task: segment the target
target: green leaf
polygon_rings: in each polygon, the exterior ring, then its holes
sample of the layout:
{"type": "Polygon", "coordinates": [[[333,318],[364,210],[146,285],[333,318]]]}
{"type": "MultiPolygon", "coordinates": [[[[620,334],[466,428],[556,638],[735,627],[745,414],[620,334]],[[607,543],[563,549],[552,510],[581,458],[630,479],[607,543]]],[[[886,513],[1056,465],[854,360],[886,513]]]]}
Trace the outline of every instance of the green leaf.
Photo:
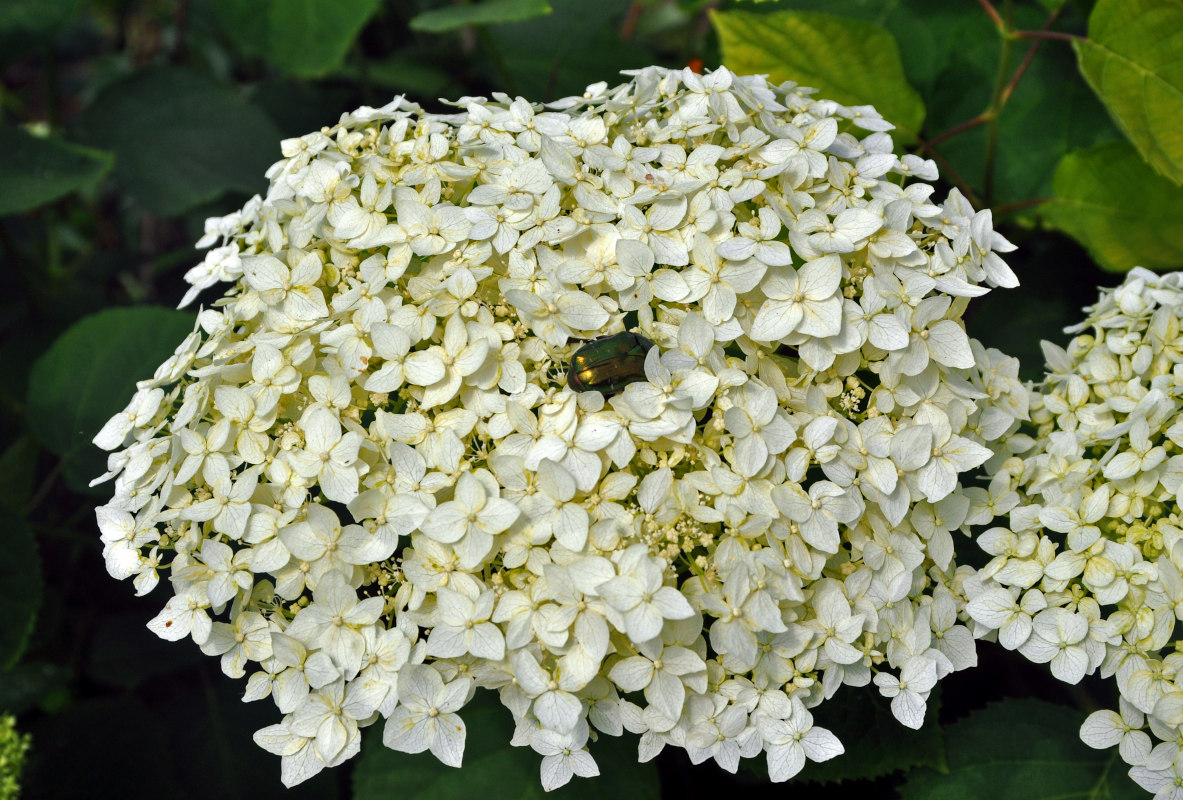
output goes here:
{"type": "Polygon", "coordinates": [[[22,435],[8,446],[0,456],[0,486],[4,486],[4,496],[7,503],[22,508],[32,496],[33,482],[36,475],[36,465],[39,448],[36,442],[28,435],[22,435]]]}
{"type": "Polygon", "coordinates": [[[425,53],[404,50],[384,59],[368,61],[359,69],[345,71],[345,74],[358,79],[364,74],[371,83],[384,89],[408,93],[427,98],[434,98],[442,95],[453,79],[448,72],[428,62],[425,53]]]}
{"type": "Polygon", "coordinates": [[[194,326],[195,318],[192,313],[152,307],[130,307],[105,310],[77,322],[58,338],[34,366],[30,379],[27,401],[28,429],[45,447],[69,461],[88,457],[96,469],[91,474],[96,477],[102,470],[104,455],[90,443],[93,437],[110,417],[126,406],[135,390],[135,381],[151,377],[157,366],[169,357],[194,326]]]}
{"type": "MultiPolygon", "coordinates": [[[[1078,76],[1074,57],[1068,49],[1045,42],[1031,62],[998,119],[992,196],[988,200],[993,204],[1005,204],[1050,197],[1056,164],[1071,150],[1091,147],[1122,138],[1103,106],[1078,76]]],[[[981,112],[990,103],[990,90],[999,55],[997,40],[986,39],[990,46],[968,44],[939,79],[940,88],[929,98],[933,114],[929,129],[934,135],[981,112]],[[972,76],[978,76],[974,87],[961,84],[972,76]]],[[[940,143],[937,149],[975,191],[984,191],[989,125],[983,124],[940,143]]],[[[1037,26],[1044,15],[1035,7],[1016,8],[1016,25],[1037,26]]],[[[1010,71],[1017,69],[1023,52],[1017,47],[1010,61],[1010,71]]]]}
{"type": "Polygon", "coordinates": [[[11,669],[0,672],[0,708],[9,713],[20,714],[36,705],[51,695],[63,691],[71,676],[70,671],[67,667],[46,661],[30,661],[22,662],[11,669]]]}
{"type": "Polygon", "coordinates": [[[845,689],[814,710],[815,724],[830,729],[843,743],[845,754],[822,763],[810,761],[794,780],[827,783],[878,778],[897,771],[927,766],[943,773],[946,768],[941,729],[936,722],[939,705],[939,693],[934,692],[928,703],[925,725],[919,730],[911,730],[901,725],[891,713],[889,704],[873,694],[845,689]]]}
{"type": "Polygon", "coordinates": [[[1142,161],[1132,146],[1123,142],[1102,145],[1091,150],[1074,152],[1063,158],[1056,170],[1054,181],[1054,200],[1042,206],[1040,215],[1047,224],[1071,236],[1083,245],[1102,268],[1112,271],[1124,271],[1136,266],[1162,270],[1183,266],[1183,227],[1178,223],[1183,217],[1183,190],[1155,173],[1142,161]]]}
{"type": "Polygon", "coordinates": [[[81,0],[5,0],[0,6],[0,39],[19,37],[46,36],[75,19],[81,0]]]}
{"type": "Polygon", "coordinates": [[[51,202],[76,191],[94,186],[111,168],[114,159],[110,153],[76,145],[54,138],[37,137],[20,128],[0,126],[0,215],[22,213],[51,202]]]}
{"type": "Polygon", "coordinates": [[[251,193],[265,189],[264,171],[280,157],[278,131],[263,112],[246,102],[236,91],[200,74],[171,66],[142,72],[104,88],[78,120],[79,130],[90,143],[116,152],[114,178],[142,207],[159,216],[177,215],[228,191],[251,193]]]}
{"type": "Polygon", "coordinates": [[[541,757],[528,747],[513,747],[509,744],[514,728],[511,714],[497,702],[495,693],[484,691],[460,713],[466,727],[466,743],[462,769],[445,766],[428,753],[413,755],[393,751],[383,745],[381,723],[367,731],[360,758],[353,775],[353,800],[386,800],[394,796],[402,800],[427,800],[478,796],[483,800],[601,800],[626,797],[630,800],[656,800],[661,795],[655,764],[638,764],[635,738],[603,737],[589,748],[599,764],[600,776],[593,779],[573,778],[569,784],[553,792],[544,792],[540,782],[541,757]]]}
{"type": "Polygon", "coordinates": [[[819,89],[821,96],[846,104],[871,104],[889,121],[897,126],[894,136],[900,144],[915,141],[924,119],[925,109],[919,94],[907,83],[901,62],[899,48],[894,38],[880,26],[859,20],[814,12],[781,11],[765,14],[738,11],[712,12],[711,17],[720,38],[724,65],[738,73],[767,73],[773,82],[792,81],[819,89]]]}
{"type": "Polygon", "coordinates": [[[1087,800],[1104,797],[1114,800],[1145,800],[1146,794],[1125,777],[1124,768],[1115,751],[1096,751],[1079,742],[1078,731],[1086,715],[1077,710],[1032,699],[1007,699],[972,714],[945,728],[949,773],[943,776],[930,770],[910,771],[899,791],[902,800],[999,800],[1087,800]]]}
{"type": "Polygon", "coordinates": [[[0,670],[8,670],[19,661],[25,650],[41,605],[42,591],[41,564],[33,531],[23,516],[9,508],[0,506],[0,566],[0,621],[0,670]]]}
{"type": "Polygon", "coordinates": [[[209,659],[197,648],[160,639],[145,627],[157,609],[153,609],[118,614],[109,612],[94,622],[84,664],[85,676],[95,684],[130,689],[140,686],[150,679],[179,674],[184,670],[205,666],[209,659]]]}
{"type": "Polygon", "coordinates": [[[423,12],[412,18],[409,23],[411,29],[425,32],[436,33],[446,32],[467,26],[471,26],[518,22],[550,14],[552,10],[550,3],[546,0],[486,0],[472,5],[452,5],[423,12]]]}
{"type": "Polygon", "coordinates": [[[1183,59],[1183,0],[1099,0],[1089,18],[1089,38],[1075,42],[1081,72],[1142,156],[1155,170],[1178,184],[1183,184],[1183,59]]]}
{"type": "Polygon", "coordinates": [[[284,0],[280,2],[265,0],[216,0],[214,6],[225,33],[246,52],[260,55],[273,65],[290,74],[302,77],[321,77],[340,67],[359,33],[381,6],[381,0],[284,0]]]}
{"type": "MultiPolygon", "coordinates": [[[[969,89],[975,79],[974,75],[946,69],[954,59],[959,59],[967,49],[984,46],[997,54],[999,41],[993,25],[984,13],[967,13],[961,5],[943,0],[914,0],[885,2],[864,0],[790,0],[792,9],[798,11],[822,11],[830,14],[862,20],[884,27],[899,41],[908,45],[899,49],[905,77],[927,102],[929,117],[936,117],[942,110],[931,98],[934,88],[969,89]]],[[[993,62],[984,79],[984,89],[988,94],[993,76],[993,62]]]]}
{"type": "Polygon", "coordinates": [[[488,27],[488,40],[499,55],[504,73],[490,78],[504,91],[542,101],[582,94],[587,86],[598,81],[620,81],[619,70],[645,67],[653,62],[653,52],[631,41],[621,41],[618,30],[619,21],[631,6],[631,0],[601,0],[591,3],[581,0],[551,0],[553,14],[524,22],[488,27]]]}

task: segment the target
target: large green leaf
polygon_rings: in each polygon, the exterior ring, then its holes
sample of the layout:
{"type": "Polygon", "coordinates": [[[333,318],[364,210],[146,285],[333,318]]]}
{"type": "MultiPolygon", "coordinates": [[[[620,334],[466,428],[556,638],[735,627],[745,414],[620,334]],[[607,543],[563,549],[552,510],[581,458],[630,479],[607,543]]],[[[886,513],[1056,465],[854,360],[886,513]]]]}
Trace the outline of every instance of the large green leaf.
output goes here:
{"type": "Polygon", "coordinates": [[[972,714],[945,728],[949,771],[945,776],[930,770],[913,770],[898,791],[902,800],[1059,800],[1092,800],[1103,797],[1112,800],[1145,800],[1146,794],[1125,777],[1123,766],[1115,751],[1096,751],[1079,742],[1078,731],[1086,715],[1078,710],[1031,699],[1009,699],[972,714]]]}
{"type": "Polygon", "coordinates": [[[489,77],[501,90],[520,94],[535,101],[544,101],[582,93],[589,84],[599,81],[620,82],[619,70],[643,67],[652,63],[653,53],[631,41],[622,41],[617,30],[618,23],[631,5],[631,0],[601,0],[591,3],[580,0],[551,0],[553,13],[524,22],[490,26],[488,40],[499,55],[504,74],[494,74],[489,77]]]}
{"type": "Polygon", "coordinates": [[[599,765],[600,777],[592,779],[574,778],[567,786],[549,793],[543,791],[540,781],[541,756],[528,747],[512,747],[509,743],[515,728],[509,711],[498,704],[495,694],[485,691],[459,713],[466,725],[466,743],[462,769],[445,766],[428,753],[413,755],[392,751],[383,745],[381,723],[368,731],[363,743],[362,754],[353,775],[354,800],[385,800],[394,796],[402,800],[436,800],[440,798],[479,797],[483,800],[541,800],[545,797],[560,800],[601,800],[626,797],[630,800],[655,800],[661,795],[655,765],[637,763],[635,740],[604,736],[590,748],[599,765]]]}
{"type": "Polygon", "coordinates": [[[40,562],[36,543],[32,529],[22,515],[5,506],[0,506],[0,571],[0,631],[0,670],[10,669],[21,658],[28,643],[42,598],[42,582],[40,562]]]}
{"type": "Polygon", "coordinates": [[[362,29],[381,6],[381,0],[285,0],[278,2],[263,0],[216,0],[214,5],[225,33],[246,52],[260,55],[275,66],[290,74],[303,77],[320,77],[341,66],[350,48],[362,29]]]}
{"type": "MultiPolygon", "coordinates": [[[[984,13],[968,13],[962,5],[942,0],[796,0],[783,4],[797,11],[818,11],[861,20],[885,27],[899,42],[907,44],[899,50],[906,79],[926,99],[929,118],[937,117],[943,109],[931,100],[934,89],[970,90],[977,76],[947,69],[954,59],[963,55],[967,48],[983,47],[997,53],[998,41],[993,25],[984,13]]],[[[988,93],[993,72],[988,70],[983,87],[988,93]]]]}
{"type": "Polygon", "coordinates": [[[249,193],[265,190],[264,171],[280,157],[278,132],[265,113],[243,100],[236,91],[196,72],[166,66],[142,72],[107,87],[94,100],[78,121],[80,131],[89,142],[116,152],[114,177],[118,184],[146,209],[158,215],[176,215],[229,191],[249,193]]]}
{"type": "Polygon", "coordinates": [[[1089,17],[1089,38],[1075,43],[1082,73],[1146,161],[1157,171],[1178,184],[1183,184],[1183,57],[1183,0],[1099,0],[1089,17]]]}
{"type": "MultiPolygon", "coordinates": [[[[1031,62],[999,116],[993,165],[993,190],[989,201],[995,204],[1014,203],[1050,196],[1055,167],[1067,152],[1122,138],[1103,106],[1080,79],[1070,50],[1046,42],[1031,62]]],[[[956,54],[949,68],[942,75],[929,107],[933,109],[929,131],[932,136],[979,113],[990,103],[990,88],[1000,55],[997,41],[985,40],[991,44],[967,44],[964,52],[956,54]],[[959,81],[977,80],[973,86],[959,81]],[[942,106],[939,120],[936,108],[942,106]]],[[[984,191],[989,126],[984,124],[938,144],[938,150],[975,191],[984,191]]],[[[1022,7],[1015,10],[1020,24],[1035,27],[1042,16],[1036,8],[1022,7]]],[[[1016,70],[1025,47],[1014,50],[1008,69],[1016,70]]]]}
{"type": "Polygon", "coordinates": [[[1086,247],[1099,265],[1110,271],[1125,271],[1137,265],[1159,270],[1183,267],[1183,189],[1151,171],[1128,143],[1108,143],[1086,151],[1073,152],[1062,160],[1056,170],[1054,181],[1054,200],[1041,208],[1041,215],[1047,224],[1070,235],[1086,247]]]}
{"type": "Polygon", "coordinates": [[[860,20],[815,12],[781,11],[765,14],[742,11],[712,12],[711,18],[720,37],[724,64],[735,72],[768,74],[773,82],[792,81],[819,89],[822,96],[847,104],[871,104],[896,127],[895,136],[902,143],[914,142],[924,120],[925,108],[920,96],[906,81],[896,40],[880,26],[860,20]]]}
{"type": "Polygon", "coordinates": [[[192,313],[151,307],[109,309],[83,319],[64,332],[35,364],[30,378],[27,402],[28,429],[43,445],[69,462],[81,458],[95,468],[92,477],[102,471],[103,455],[90,441],[111,416],[125,407],[135,390],[135,381],[151,377],[157,366],[168,358],[193,327],[195,319],[192,313]]]}
{"type": "Polygon", "coordinates": [[[110,153],[76,145],[54,138],[37,137],[20,128],[0,126],[0,215],[25,212],[81,189],[93,186],[110,170],[113,160],[110,153]]]}
{"type": "Polygon", "coordinates": [[[437,33],[449,31],[468,26],[496,24],[522,21],[550,14],[552,10],[548,0],[485,0],[471,5],[453,5],[422,12],[411,19],[409,24],[412,29],[427,32],[437,33]]]}

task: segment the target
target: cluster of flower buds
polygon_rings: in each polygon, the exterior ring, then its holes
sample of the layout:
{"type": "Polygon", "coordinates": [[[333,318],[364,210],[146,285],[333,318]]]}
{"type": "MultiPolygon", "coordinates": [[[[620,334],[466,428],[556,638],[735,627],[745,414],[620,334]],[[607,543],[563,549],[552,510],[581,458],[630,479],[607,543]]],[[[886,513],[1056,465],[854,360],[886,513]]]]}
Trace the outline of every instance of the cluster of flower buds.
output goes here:
{"type": "Polygon", "coordinates": [[[196,329],[95,440],[109,451],[115,498],[98,512],[109,572],[147,594],[165,570],[172,595],[149,627],[165,639],[190,638],[246,684],[246,700],[271,697],[284,717],[255,738],[282,759],[283,780],[291,785],[358,753],[361,727],[381,723],[386,746],[460,765],[466,733],[460,711],[478,689],[495,691],[517,723],[513,743],[536,749],[546,789],[598,770],[585,745],[594,736],[639,733],[642,760],[671,744],[734,772],[741,758],[765,754],[773,781],[842,752],[835,736],[812,725],[811,710],[844,686],[876,685],[902,723],[918,728],[937,679],[977,661],[952,536],[993,520],[1001,498],[961,483],[1028,414],[1016,361],[967,338],[960,316],[970,298],[1017,281],[999,255],[1013,248],[958,192],[933,203],[933,162],[894,154],[889,126],[871,107],[845,107],[790,83],[772,87],[763,77],[649,68],[544,107],[501,95],[459,100],[455,115],[430,114],[403,100],[346,114],[337,125],[285,143],[266,197],[207,225],[208,258],[189,273],[190,300],[222,281],[231,286],[197,317],[196,329]]]}
{"type": "Polygon", "coordinates": [[[1178,787],[1183,779],[1183,658],[1177,625],[1183,614],[1183,524],[1177,499],[1183,476],[1183,367],[1183,337],[1179,334],[1183,307],[1183,272],[1161,276],[1136,267],[1117,289],[1103,289],[1066,350],[1044,342],[1048,371],[1043,383],[1031,392],[1029,425],[1007,438],[991,486],[995,513],[1006,516],[1006,525],[987,529],[977,540],[993,559],[966,585],[976,636],[991,635],[1004,647],[1048,666],[1057,679],[1073,684],[1096,672],[1115,681],[1121,695],[1119,711],[1097,711],[1082,726],[1081,739],[1096,748],[1117,746],[1135,781],[1152,792],[1178,787]],[[1146,728],[1161,742],[1155,747],[1146,728]]]}

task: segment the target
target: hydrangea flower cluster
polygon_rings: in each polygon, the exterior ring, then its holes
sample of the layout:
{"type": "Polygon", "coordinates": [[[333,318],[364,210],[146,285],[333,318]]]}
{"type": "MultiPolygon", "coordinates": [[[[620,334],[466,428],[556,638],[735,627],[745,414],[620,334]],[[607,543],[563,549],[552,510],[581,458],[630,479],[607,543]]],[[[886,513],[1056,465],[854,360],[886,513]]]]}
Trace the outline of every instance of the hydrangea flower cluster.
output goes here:
{"type": "Polygon", "coordinates": [[[1119,710],[1093,712],[1080,730],[1082,739],[1096,749],[1117,746],[1135,781],[1160,797],[1176,797],[1183,778],[1183,658],[1176,622],[1183,617],[1183,526],[1177,497],[1183,481],[1183,420],[1180,319],[1183,314],[1183,272],[1161,276],[1137,267],[1115,289],[1103,289],[1083,322],[1067,330],[1078,334],[1065,349],[1043,342],[1048,370],[1043,384],[1031,391],[1031,426],[1007,438],[991,487],[997,514],[1008,514],[1007,525],[985,530],[978,542],[994,558],[966,585],[976,634],[995,636],[1002,646],[1049,666],[1054,676],[1072,685],[1094,672],[1114,680],[1120,692],[1119,710]],[[1156,747],[1146,728],[1160,741],[1156,747]]]}
{"type": "Polygon", "coordinates": [[[734,771],[740,758],[765,753],[773,781],[843,751],[834,735],[813,726],[810,710],[843,686],[875,684],[904,724],[918,728],[936,680],[976,661],[951,534],[992,520],[999,498],[960,483],[1028,413],[1016,361],[968,339],[959,318],[969,298],[1017,281],[999,255],[1013,248],[958,193],[932,203],[933,162],[893,154],[889,126],[869,107],[841,107],[791,83],[771,87],[764,77],[650,68],[545,107],[502,95],[459,100],[455,115],[428,114],[405,100],[344,115],[338,125],[285,143],[266,197],[207,225],[208,258],[189,273],[189,301],[219,281],[233,284],[198,320],[196,329],[95,440],[109,451],[115,498],[97,512],[109,571],[147,594],[166,570],[173,594],[149,627],[165,639],[191,638],[233,677],[247,676],[245,700],[271,697],[284,717],[255,738],[282,759],[282,780],[292,785],[359,752],[360,728],[381,722],[386,746],[460,765],[466,729],[458,713],[479,688],[495,690],[518,724],[512,742],[540,752],[546,789],[598,771],[586,745],[594,736],[639,732],[642,760],[671,744],[734,771]],[[586,342],[626,331],[647,340],[635,380],[616,393],[568,385],[568,364],[586,342]]]}

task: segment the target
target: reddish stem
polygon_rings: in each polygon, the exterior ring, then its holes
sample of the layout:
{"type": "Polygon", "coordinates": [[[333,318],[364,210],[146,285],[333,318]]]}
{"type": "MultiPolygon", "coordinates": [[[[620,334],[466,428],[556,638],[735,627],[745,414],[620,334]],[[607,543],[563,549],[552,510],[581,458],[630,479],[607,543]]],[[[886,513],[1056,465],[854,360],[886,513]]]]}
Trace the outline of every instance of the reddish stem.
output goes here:
{"type": "Polygon", "coordinates": [[[1003,31],[1007,30],[1007,26],[998,11],[989,0],[978,0],[979,4],[998,28],[999,30],[1003,31]]]}

